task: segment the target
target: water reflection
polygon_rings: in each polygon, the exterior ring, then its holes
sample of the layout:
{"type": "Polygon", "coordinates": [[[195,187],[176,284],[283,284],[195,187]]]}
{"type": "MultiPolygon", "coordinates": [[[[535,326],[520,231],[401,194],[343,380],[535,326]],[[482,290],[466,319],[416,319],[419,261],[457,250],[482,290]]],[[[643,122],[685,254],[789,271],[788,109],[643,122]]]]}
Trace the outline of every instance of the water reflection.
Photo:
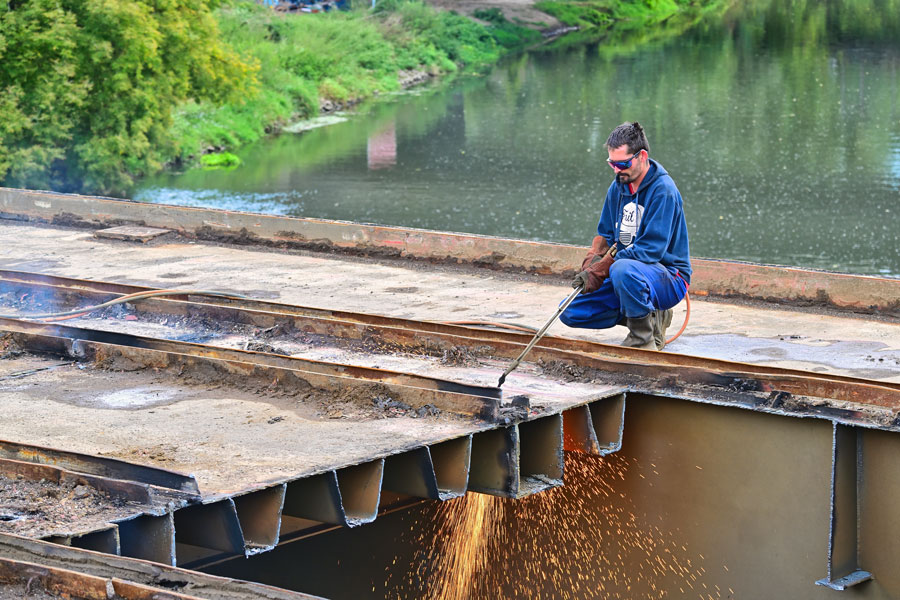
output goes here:
{"type": "Polygon", "coordinates": [[[367,165],[370,170],[380,169],[390,167],[395,165],[397,160],[397,147],[395,123],[391,121],[378,131],[370,136],[367,141],[367,165]]]}
{"type": "Polygon", "coordinates": [[[590,240],[611,175],[602,146],[608,132],[624,119],[640,119],[650,135],[652,153],[671,173],[685,196],[693,254],[900,277],[900,204],[900,52],[893,41],[900,37],[900,0],[844,0],[819,3],[783,3],[772,1],[743,2],[726,12],[670,24],[677,37],[666,38],[666,31],[626,32],[590,44],[565,45],[512,58],[486,76],[367,107],[362,118],[296,135],[282,135],[241,152],[244,166],[232,172],[195,171],[150,180],[135,196],[142,200],[362,221],[583,244],[590,240]]]}

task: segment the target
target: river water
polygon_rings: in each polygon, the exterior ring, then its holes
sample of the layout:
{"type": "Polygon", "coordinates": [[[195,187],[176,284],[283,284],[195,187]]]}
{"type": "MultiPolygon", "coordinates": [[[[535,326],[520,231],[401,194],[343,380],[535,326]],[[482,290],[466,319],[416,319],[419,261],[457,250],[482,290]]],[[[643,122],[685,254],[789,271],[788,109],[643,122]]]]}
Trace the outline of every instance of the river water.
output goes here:
{"type": "Polygon", "coordinates": [[[652,155],[672,174],[684,197],[693,255],[900,277],[900,38],[900,0],[838,0],[808,3],[749,0],[692,20],[676,19],[653,31],[621,31],[578,43],[571,37],[508,59],[483,77],[467,77],[368,104],[342,122],[300,133],[286,133],[237,152],[244,163],[236,169],[164,174],[145,181],[133,196],[143,201],[354,221],[579,244],[590,243],[612,173],[603,144],[611,128],[626,120],[640,120],[648,133],[652,155]]]}

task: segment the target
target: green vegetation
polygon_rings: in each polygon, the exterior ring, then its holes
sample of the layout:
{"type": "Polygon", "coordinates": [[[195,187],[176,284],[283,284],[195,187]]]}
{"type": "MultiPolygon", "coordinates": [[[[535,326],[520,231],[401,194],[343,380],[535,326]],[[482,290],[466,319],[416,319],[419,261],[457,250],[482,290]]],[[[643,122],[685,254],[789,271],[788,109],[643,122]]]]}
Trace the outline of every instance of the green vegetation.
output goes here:
{"type": "MultiPolygon", "coordinates": [[[[220,158],[201,158],[218,148],[236,149],[299,119],[316,116],[323,101],[342,106],[400,88],[400,72],[422,71],[437,75],[490,66],[506,53],[540,41],[540,33],[507,20],[497,8],[476,11],[477,22],[453,12],[439,11],[419,0],[380,0],[375,8],[310,15],[280,13],[246,0],[82,0],[17,0],[0,6],[0,185],[107,194],[125,194],[136,179],[161,169],[165,163],[216,162],[220,158]]],[[[596,0],[575,3],[547,0],[538,6],[569,24],[603,26],[616,19],[649,24],[669,16],[688,0],[596,0]]]]}
{"type": "MultiPolygon", "coordinates": [[[[589,44],[596,45],[598,54],[608,59],[620,56],[627,56],[654,45],[664,44],[692,29],[702,25],[705,20],[717,21],[735,4],[735,0],[704,0],[684,5],[678,0],[679,7],[675,13],[671,12],[673,4],[669,2],[660,4],[660,12],[650,12],[640,15],[633,5],[625,12],[620,7],[613,11],[611,2],[598,0],[591,7],[599,14],[608,15],[609,22],[600,22],[596,25],[581,23],[578,31],[559,38],[541,48],[546,51],[552,51],[589,44]]],[[[576,6],[580,10],[586,7],[582,4],[564,4],[564,6],[576,6]]],[[[547,11],[554,10],[548,6],[547,11]]]]}
{"type": "MultiPolygon", "coordinates": [[[[293,120],[315,116],[323,100],[343,105],[384,92],[397,91],[400,87],[398,71],[421,70],[436,74],[455,72],[461,67],[478,68],[495,63],[503,51],[501,46],[514,47],[511,23],[498,29],[499,44],[493,33],[494,27],[487,28],[457,14],[438,11],[418,0],[382,0],[373,11],[338,12],[319,14],[282,14],[252,3],[240,2],[219,11],[219,24],[223,37],[237,53],[258,65],[259,92],[238,103],[219,105],[212,101],[184,103],[177,112],[173,131],[176,147],[173,155],[176,160],[187,161],[203,152],[208,146],[233,148],[254,141],[293,120]]],[[[520,38],[531,41],[535,32],[518,27],[520,38]]]]}
{"type": "Polygon", "coordinates": [[[542,0],[536,3],[536,8],[553,16],[566,25],[580,27],[608,27],[614,22],[635,27],[642,27],[661,22],[689,7],[700,3],[690,0],[590,0],[574,2],[562,0],[542,0]]]}
{"type": "Polygon", "coordinates": [[[254,93],[253,68],[220,40],[210,2],[191,0],[142,1],[26,0],[0,4],[0,179],[6,185],[69,191],[82,190],[106,193],[124,189],[136,177],[158,170],[172,150],[170,129],[174,107],[189,98],[202,98],[224,103],[254,93]]]}
{"type": "Polygon", "coordinates": [[[517,49],[525,45],[539,42],[542,38],[539,32],[513,23],[507,20],[500,9],[495,7],[488,9],[481,9],[474,11],[473,16],[477,19],[490,23],[489,32],[500,45],[508,49],[517,49]]]}
{"type": "Polygon", "coordinates": [[[554,17],[566,25],[577,27],[588,27],[607,26],[611,24],[613,19],[607,6],[584,3],[576,3],[557,0],[544,0],[536,3],[536,8],[554,17]]]}
{"type": "Polygon", "coordinates": [[[205,168],[209,169],[232,168],[239,166],[242,161],[238,156],[228,152],[221,152],[223,153],[206,154],[201,157],[201,165],[205,168]]]}

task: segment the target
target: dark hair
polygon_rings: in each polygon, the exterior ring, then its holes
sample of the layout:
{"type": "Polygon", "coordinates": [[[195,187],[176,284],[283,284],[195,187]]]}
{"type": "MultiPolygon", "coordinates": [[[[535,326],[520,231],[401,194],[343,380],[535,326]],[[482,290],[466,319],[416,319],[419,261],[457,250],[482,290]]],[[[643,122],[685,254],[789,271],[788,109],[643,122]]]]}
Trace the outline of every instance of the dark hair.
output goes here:
{"type": "Polygon", "coordinates": [[[643,148],[649,155],[650,150],[649,143],[642,127],[636,120],[634,123],[626,122],[618,126],[612,131],[607,140],[605,145],[608,150],[612,150],[623,145],[627,145],[629,153],[634,154],[643,148]]]}

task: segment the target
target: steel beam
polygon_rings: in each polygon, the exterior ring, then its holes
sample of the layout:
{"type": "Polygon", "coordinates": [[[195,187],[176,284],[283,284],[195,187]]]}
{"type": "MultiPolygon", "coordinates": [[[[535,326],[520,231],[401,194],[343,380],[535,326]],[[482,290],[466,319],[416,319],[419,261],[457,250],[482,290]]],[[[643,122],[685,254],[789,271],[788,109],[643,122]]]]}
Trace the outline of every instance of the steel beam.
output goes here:
{"type": "Polygon", "coordinates": [[[370,522],[376,518],[379,504],[384,468],[384,459],[344,468],[337,471],[337,478],[347,525],[351,527],[370,522]]]}
{"type": "Polygon", "coordinates": [[[439,499],[444,500],[464,495],[468,487],[471,464],[472,444],[473,435],[469,435],[430,446],[429,450],[435,473],[438,489],[439,499]]]}
{"type": "Polygon", "coordinates": [[[284,516],[352,527],[373,521],[377,516],[384,466],[384,459],[366,463],[288,482],[283,511],[284,516]]]}
{"type": "Polygon", "coordinates": [[[67,569],[51,568],[39,564],[16,561],[0,558],[0,582],[24,584],[26,597],[38,590],[43,590],[55,596],[74,597],[84,600],[107,600],[114,597],[124,600],[204,600],[199,597],[151,587],[115,578],[106,578],[93,576],[67,569]]]}
{"type": "Polygon", "coordinates": [[[287,517],[291,517],[332,524],[347,525],[341,501],[336,474],[333,470],[287,483],[286,494],[282,514],[287,517]]]}
{"type": "Polygon", "coordinates": [[[420,498],[440,499],[440,494],[434,464],[428,447],[422,447],[411,451],[385,458],[384,470],[383,489],[388,491],[420,498]]]}
{"type": "MultiPolygon", "coordinates": [[[[711,386],[729,391],[750,392],[773,396],[770,402],[757,403],[765,410],[768,404],[777,404],[780,410],[806,411],[804,395],[895,409],[900,408],[900,383],[874,382],[865,379],[666,353],[659,353],[565,338],[544,337],[529,357],[534,361],[561,362],[591,369],[597,373],[617,377],[646,379],[656,383],[643,391],[658,392],[662,385],[676,394],[689,394],[694,385],[711,386]]],[[[462,347],[477,355],[489,348],[491,357],[500,358],[516,357],[529,339],[528,335],[354,313],[297,307],[253,300],[220,298],[193,298],[193,303],[186,297],[181,300],[154,301],[153,309],[164,314],[181,311],[255,325],[286,324],[295,330],[332,337],[336,340],[374,341],[389,346],[396,344],[412,350],[462,347]]],[[[54,278],[8,271],[3,272],[12,285],[38,285],[41,279],[58,284],[57,289],[67,290],[71,294],[78,292],[104,294],[131,290],[144,292],[149,288],[54,278]]],[[[827,418],[856,419],[852,411],[816,406],[811,410],[827,418]]],[[[496,388],[484,388],[472,391],[477,395],[496,397],[496,388]]],[[[276,359],[258,358],[263,361],[276,359]]]]}
{"type": "Polygon", "coordinates": [[[518,497],[520,482],[519,475],[519,433],[516,427],[507,428],[485,431],[474,434],[472,440],[472,454],[469,478],[469,490],[502,497],[518,497]]]}
{"type": "Polygon", "coordinates": [[[519,473],[520,483],[517,496],[524,496],[562,485],[564,461],[563,454],[563,418],[561,414],[520,423],[514,426],[519,429],[520,449],[519,473]]]}
{"type": "MultiPolygon", "coordinates": [[[[122,556],[107,555],[9,535],[0,534],[0,554],[4,560],[17,563],[12,569],[12,573],[27,573],[24,583],[37,574],[31,585],[32,590],[41,589],[42,584],[39,577],[58,570],[75,571],[75,576],[65,572],[63,576],[78,587],[83,578],[98,578],[113,583],[102,587],[101,599],[118,598],[125,600],[181,600],[198,598],[224,600],[311,600],[319,597],[246,581],[241,581],[178,568],[159,563],[133,559],[122,556]],[[133,595],[133,585],[146,586],[139,595],[133,595]]],[[[74,597],[85,598],[80,589],[53,588],[74,597]]],[[[22,578],[5,578],[5,580],[23,583],[22,578]]],[[[7,598],[3,594],[4,588],[0,584],[0,597],[7,598]]]]}
{"type": "MultiPolygon", "coordinates": [[[[244,554],[244,538],[233,498],[226,499],[206,504],[193,505],[174,512],[174,519],[176,550],[181,544],[233,554],[244,554]]],[[[179,551],[179,562],[188,562],[181,557],[179,551]]]]}
{"type": "Polygon", "coordinates": [[[133,502],[145,505],[150,505],[152,501],[149,486],[131,481],[125,481],[70,472],[56,467],[46,465],[8,459],[0,459],[0,474],[9,477],[20,477],[32,481],[47,481],[57,484],[85,485],[105,494],[113,499],[125,502],[133,502]]]}
{"type": "Polygon", "coordinates": [[[176,562],[174,518],[171,512],[161,516],[144,515],[118,522],[121,552],[122,556],[142,559],[174,566],[176,562]]]}
{"type": "Polygon", "coordinates": [[[245,552],[247,556],[272,549],[277,545],[280,532],[282,510],[284,503],[287,484],[282,484],[270,488],[235,497],[234,501],[241,530],[244,536],[245,552]]]}
{"type": "Polygon", "coordinates": [[[51,543],[99,552],[117,555],[121,554],[118,526],[113,524],[106,528],[81,535],[69,535],[65,536],[55,535],[45,539],[51,543]]]}
{"type": "Polygon", "coordinates": [[[836,590],[844,590],[872,579],[873,574],[859,567],[859,490],[863,462],[861,441],[858,429],[834,423],[832,472],[831,509],[826,577],[815,583],[836,590]]]}
{"type": "Polygon", "coordinates": [[[132,463],[112,458],[78,453],[40,446],[0,440],[0,458],[52,466],[79,474],[92,475],[112,480],[123,480],[147,484],[184,492],[190,495],[198,495],[199,491],[196,480],[193,476],[165,469],[132,463]]]}
{"type": "Polygon", "coordinates": [[[567,410],[563,413],[564,435],[564,445],[566,450],[576,451],[603,456],[615,452],[621,448],[624,429],[625,401],[625,394],[623,393],[567,410]]]}

